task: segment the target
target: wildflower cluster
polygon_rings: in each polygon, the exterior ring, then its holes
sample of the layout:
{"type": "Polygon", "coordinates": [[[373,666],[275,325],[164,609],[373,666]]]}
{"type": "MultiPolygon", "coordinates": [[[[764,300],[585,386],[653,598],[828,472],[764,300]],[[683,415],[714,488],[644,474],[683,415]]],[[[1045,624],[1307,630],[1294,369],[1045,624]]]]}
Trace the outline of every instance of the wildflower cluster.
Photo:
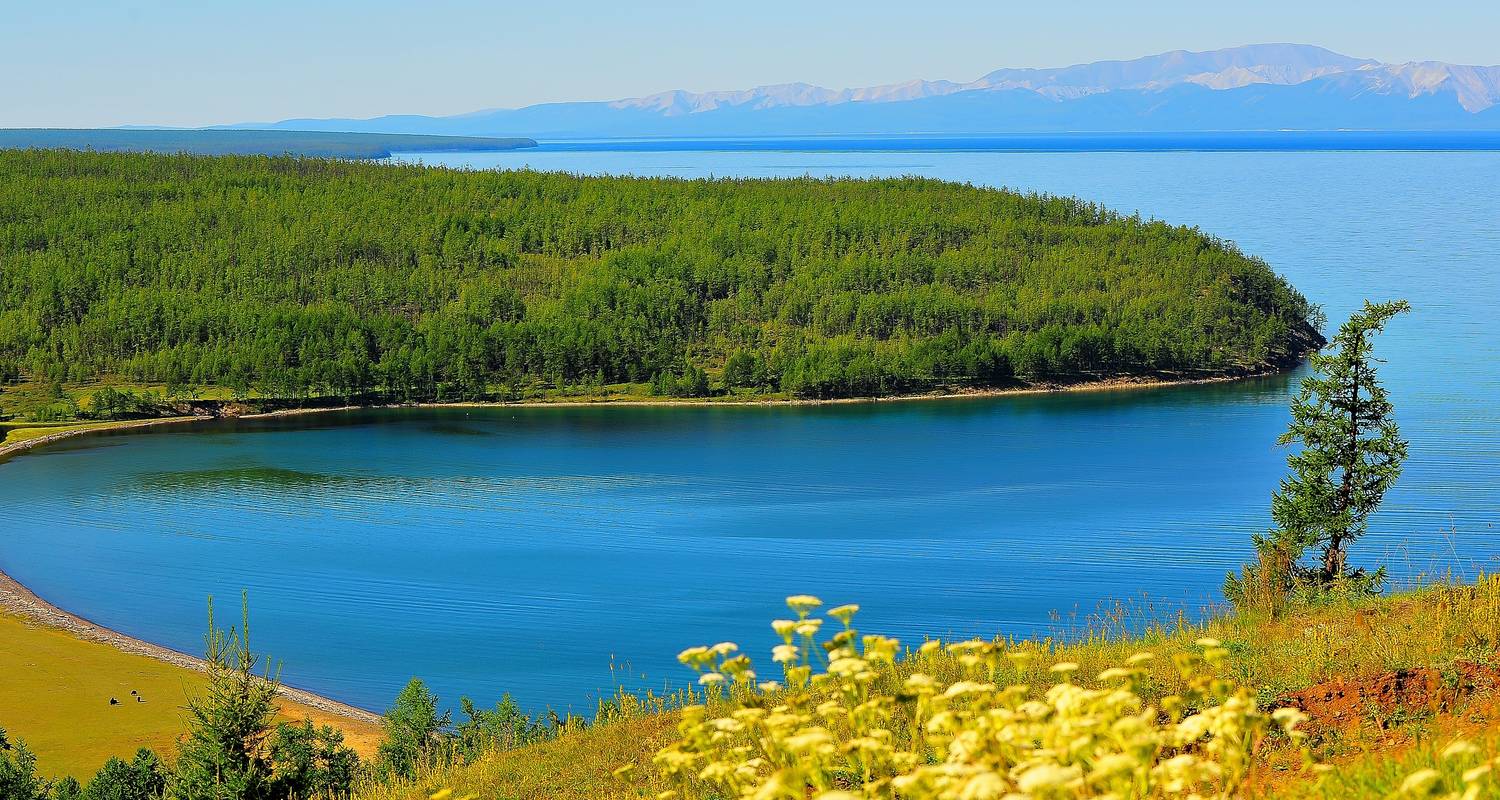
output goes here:
{"type": "Polygon", "coordinates": [[[815,597],[795,596],[786,601],[797,618],[772,622],[782,640],[771,657],[782,666],[783,682],[758,682],[749,660],[731,643],[688,649],[679,656],[710,690],[708,703],[684,708],[677,741],[658,752],[653,763],[671,786],[659,799],[740,798],[747,800],[954,799],[1228,797],[1244,782],[1256,747],[1274,729],[1298,741],[1301,713],[1287,708],[1268,714],[1258,708],[1252,690],[1215,675],[1228,653],[1216,640],[1199,640],[1199,651],[1174,658],[1186,689],[1153,705],[1141,696],[1153,655],[1144,652],[1097,676],[1091,687],[1075,682],[1076,663],[1051,664],[1049,688],[1035,690],[1022,682],[1038,652],[979,640],[945,644],[933,640],[902,656],[897,639],[858,633],[851,623],[859,607],[841,606],[826,613],[840,629],[825,642],[818,638],[826,619],[811,616],[822,603],[815,597]]]}

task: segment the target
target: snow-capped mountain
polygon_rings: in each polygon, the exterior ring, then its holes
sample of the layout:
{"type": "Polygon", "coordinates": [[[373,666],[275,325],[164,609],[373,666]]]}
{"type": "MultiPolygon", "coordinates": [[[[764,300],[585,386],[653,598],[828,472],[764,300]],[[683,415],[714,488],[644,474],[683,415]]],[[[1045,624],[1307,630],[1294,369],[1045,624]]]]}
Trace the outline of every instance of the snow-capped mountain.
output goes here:
{"type": "Polygon", "coordinates": [[[541,138],[629,136],[738,136],[905,133],[958,134],[1057,131],[1329,130],[1346,128],[1400,130],[1500,129],[1500,66],[1464,66],[1432,61],[1389,64],[1306,45],[1262,44],[1203,52],[1176,51],[1127,61],[1106,61],[1048,69],[1000,69],[970,81],[922,80],[860,88],[832,89],[805,83],[778,84],[741,90],[700,92],[677,90],[607,102],[548,103],[517,109],[496,109],[449,117],[396,116],[362,120],[300,120],[233,126],[322,130],[529,136],[541,138]]]}

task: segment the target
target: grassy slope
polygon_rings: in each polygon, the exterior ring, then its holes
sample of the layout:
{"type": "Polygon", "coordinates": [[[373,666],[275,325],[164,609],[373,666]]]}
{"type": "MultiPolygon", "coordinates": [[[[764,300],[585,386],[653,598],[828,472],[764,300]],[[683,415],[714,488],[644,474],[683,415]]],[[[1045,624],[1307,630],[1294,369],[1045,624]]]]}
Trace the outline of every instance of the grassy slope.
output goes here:
{"type": "MultiPolygon", "coordinates": [[[[53,389],[44,383],[36,381],[23,381],[0,386],[0,409],[12,420],[0,424],[0,432],[74,423],[55,422],[39,423],[34,421],[34,414],[40,409],[56,402],[53,389]]],[[[91,408],[94,394],[106,386],[119,390],[137,393],[155,392],[162,397],[166,396],[168,387],[164,384],[141,383],[112,378],[107,380],[65,384],[62,388],[85,410],[91,408]]],[[[191,399],[199,400],[230,401],[234,396],[231,390],[223,386],[194,387],[189,397],[173,397],[173,401],[191,399]]]]}
{"type": "MultiPolygon", "coordinates": [[[[1458,660],[1500,667],[1500,578],[1492,577],[1473,587],[1436,587],[1405,595],[1344,606],[1308,610],[1276,623],[1228,617],[1201,627],[1160,628],[1132,637],[1110,635],[1107,623],[1089,640],[1066,646],[1044,643],[1054,658],[1039,660],[1032,685],[1047,685],[1044,669],[1056,660],[1078,661],[1083,675],[1094,674],[1145,648],[1163,655],[1193,649],[1193,641],[1206,634],[1221,639],[1232,652],[1231,664],[1237,678],[1261,687],[1265,703],[1342,676],[1363,679],[1401,669],[1432,666],[1447,671],[1458,660]]],[[[1416,708],[1371,706],[1325,727],[1316,737],[1316,754],[1335,768],[1319,785],[1293,770],[1289,753],[1267,751],[1252,788],[1262,797],[1384,797],[1415,769],[1431,764],[1444,745],[1459,735],[1500,753],[1500,697],[1482,690],[1466,695],[1460,703],[1416,708]]],[[[389,800],[424,797],[435,787],[453,787],[457,797],[474,791],[483,797],[547,800],[652,796],[662,788],[651,781],[650,755],[674,737],[671,715],[655,715],[572,733],[555,742],[490,756],[471,766],[439,771],[408,786],[370,788],[360,800],[389,800]],[[629,762],[642,766],[636,784],[622,785],[609,776],[612,769],[629,762]]],[[[1156,677],[1160,694],[1171,693],[1176,682],[1169,659],[1159,658],[1156,677]]]]}
{"type": "MultiPolygon", "coordinates": [[[[143,745],[170,757],[177,737],[184,731],[185,698],[203,688],[205,679],[199,673],[74,637],[65,631],[32,623],[0,611],[0,723],[12,738],[22,739],[38,754],[40,771],[49,776],[91,776],[111,754],[126,757],[143,745]],[[136,702],[130,693],[134,688],[147,702],[136,702]],[[122,700],[120,705],[110,706],[110,696],[122,700]]],[[[344,730],[349,744],[364,755],[372,753],[382,734],[378,727],[347,720],[282,699],[282,714],[293,719],[311,718],[318,724],[331,724],[344,730]]]]}
{"type": "Polygon", "coordinates": [[[119,422],[64,422],[60,423],[25,423],[0,425],[0,445],[16,444],[55,434],[73,431],[100,430],[120,426],[119,422]]]}

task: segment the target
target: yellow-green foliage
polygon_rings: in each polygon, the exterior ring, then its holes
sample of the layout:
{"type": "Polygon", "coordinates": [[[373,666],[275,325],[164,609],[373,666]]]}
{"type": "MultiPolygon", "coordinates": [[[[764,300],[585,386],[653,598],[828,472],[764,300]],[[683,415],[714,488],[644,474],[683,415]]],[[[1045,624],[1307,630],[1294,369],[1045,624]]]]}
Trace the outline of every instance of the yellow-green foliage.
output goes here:
{"type": "Polygon", "coordinates": [[[74,430],[97,430],[120,426],[119,422],[94,422],[90,423],[25,423],[9,425],[0,425],[0,445],[14,444],[74,430]]]}
{"type": "Polygon", "coordinates": [[[1294,739],[1301,713],[1287,708],[1269,714],[1258,707],[1253,690],[1217,675],[1230,653],[1216,639],[1202,638],[1195,653],[1181,652],[1172,660],[1184,688],[1152,705],[1141,694],[1156,655],[1142,651],[1098,675],[1096,689],[1073,682],[1080,664],[1061,661],[1048,666],[1052,686],[1037,691],[1025,680],[1038,651],[977,640],[944,645],[933,639],[898,664],[898,641],[878,635],[860,635],[851,625],[857,606],[841,606],[828,613],[842,628],[824,645],[817,641],[824,620],[809,615],[821,602],[807,595],[787,599],[798,618],[772,623],[784,640],[772,657],[782,664],[785,681],[756,683],[750,660],[729,643],[686,650],[678,658],[701,674],[699,682],[725,698],[723,703],[684,708],[680,740],[661,750],[653,760],[682,798],[778,800],[877,798],[1136,797],[1234,796],[1251,769],[1252,753],[1274,729],[1294,739]]]}
{"type": "Polygon", "coordinates": [[[615,780],[610,773],[621,764],[649,758],[649,754],[673,739],[678,718],[674,713],[663,713],[563,731],[557,739],[517,750],[489,752],[473,764],[430,767],[411,781],[370,782],[356,791],[358,800],[423,800],[440,787],[451,789],[452,800],[476,796],[485,800],[608,800],[612,798],[650,798],[655,791],[615,780]]]}
{"type": "MultiPolygon", "coordinates": [[[[96,394],[105,389],[166,398],[174,388],[161,383],[135,383],[116,376],[101,380],[55,384],[38,379],[9,384],[0,381],[0,412],[13,420],[0,428],[35,430],[72,424],[83,414],[96,411],[96,394]]],[[[178,388],[179,398],[189,396],[201,400],[229,401],[236,396],[232,390],[217,386],[197,386],[190,389],[178,388]]],[[[255,393],[249,392],[245,396],[255,398],[255,393]]]]}
{"type": "MultiPolygon", "coordinates": [[[[1240,691],[1253,686],[1259,716],[1251,718],[1254,729],[1267,727],[1264,716],[1287,694],[1339,676],[1372,676],[1402,668],[1446,666],[1459,659],[1500,666],[1500,577],[1489,576],[1468,585],[1441,584],[1392,596],[1299,609],[1277,621],[1230,614],[1199,625],[1183,621],[1147,627],[1142,620],[1161,616],[1151,609],[1125,608],[1098,620],[1092,631],[1063,641],[997,642],[921,648],[891,664],[876,658],[876,680],[866,688],[867,695],[914,706],[904,683],[916,672],[932,677],[934,697],[999,658],[996,688],[986,696],[1003,701],[1001,684],[1022,683],[1035,687],[1026,698],[1052,706],[1044,690],[1060,681],[1050,666],[1060,662],[1078,664],[1062,691],[1128,688],[1144,706],[1166,709],[1168,696],[1191,697],[1193,680],[1178,669],[1179,658],[1190,657],[1199,678],[1209,666],[1216,679],[1240,691]],[[1205,638],[1218,640],[1224,653],[1214,653],[1214,666],[1203,661],[1205,638]],[[1132,655],[1146,649],[1157,655],[1151,662],[1127,664],[1132,655]],[[1097,675],[1117,666],[1135,673],[1097,681],[1097,675]],[[1006,652],[1034,654],[1012,660],[1006,652]]],[[[486,799],[569,800],[655,797],[662,792],[683,790],[652,763],[653,755],[668,747],[683,751],[680,716],[656,713],[573,730],[546,744],[485,756],[477,764],[438,768],[410,782],[367,788],[359,793],[360,800],[415,800],[450,786],[456,799],[472,793],[486,799]],[[610,771],[625,764],[635,767],[620,779],[611,779],[610,771]]],[[[1461,775],[1478,762],[1440,759],[1441,751],[1457,738],[1466,738],[1486,753],[1500,753],[1500,731],[1480,736],[1467,716],[1457,732],[1430,726],[1429,742],[1409,750],[1399,748],[1415,734],[1377,728],[1351,752],[1345,740],[1312,743],[1314,754],[1329,767],[1319,774],[1300,770],[1300,747],[1274,731],[1256,754],[1245,797],[1339,798],[1392,796],[1411,773],[1439,766],[1445,780],[1429,788],[1438,793],[1464,792],[1461,775]]],[[[748,692],[749,680],[735,651],[720,652],[688,650],[689,660],[704,659],[704,671],[724,675],[722,695],[687,720],[694,728],[724,717],[733,720],[736,709],[793,706],[791,690],[748,692]],[[742,676],[735,691],[734,672],[742,676]],[[728,671],[717,668],[730,659],[728,671]]],[[[913,723],[895,718],[891,748],[908,747],[913,723]]],[[[839,728],[818,718],[837,748],[853,740],[839,728]]],[[[782,662],[802,667],[806,649],[792,619],[796,662],[782,662]]],[[[1494,781],[1476,781],[1477,797],[1499,797],[1494,781]]],[[[821,678],[825,699],[835,698],[842,678],[821,678]]],[[[978,698],[963,698],[960,711],[974,712],[978,698]]],[[[860,791],[855,774],[856,781],[836,791],[860,791]]],[[[1481,717],[1478,726],[1493,725],[1492,718],[1481,717]]],[[[1192,710],[1226,705],[1212,702],[1192,710]]]]}
{"type": "Polygon", "coordinates": [[[1280,794],[1290,800],[1342,800],[1346,798],[1440,798],[1444,800],[1472,800],[1500,798],[1500,730],[1493,730],[1472,740],[1458,739],[1425,743],[1409,751],[1393,755],[1382,753],[1373,754],[1343,768],[1332,770],[1320,781],[1288,789],[1280,794]]]}

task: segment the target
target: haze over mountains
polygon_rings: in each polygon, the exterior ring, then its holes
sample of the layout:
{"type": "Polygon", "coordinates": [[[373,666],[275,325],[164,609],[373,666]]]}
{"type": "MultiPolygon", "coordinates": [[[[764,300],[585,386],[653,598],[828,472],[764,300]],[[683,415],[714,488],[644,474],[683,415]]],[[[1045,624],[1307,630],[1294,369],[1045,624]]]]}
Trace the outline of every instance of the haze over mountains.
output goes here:
{"type": "Polygon", "coordinates": [[[387,116],[370,119],[298,119],[228,127],[332,131],[561,138],[652,136],[775,136],[851,134],[982,134],[986,133],[1298,130],[1500,130],[1500,66],[1467,66],[1428,61],[1393,64],[1348,56],[1310,45],[1264,44],[1204,52],[1176,51],[1128,61],[1108,61],[1050,69],[1000,69],[968,82],[931,80],[840,90],[799,83],[700,93],[679,90],[614,101],[552,103],[444,117],[387,116]]]}

